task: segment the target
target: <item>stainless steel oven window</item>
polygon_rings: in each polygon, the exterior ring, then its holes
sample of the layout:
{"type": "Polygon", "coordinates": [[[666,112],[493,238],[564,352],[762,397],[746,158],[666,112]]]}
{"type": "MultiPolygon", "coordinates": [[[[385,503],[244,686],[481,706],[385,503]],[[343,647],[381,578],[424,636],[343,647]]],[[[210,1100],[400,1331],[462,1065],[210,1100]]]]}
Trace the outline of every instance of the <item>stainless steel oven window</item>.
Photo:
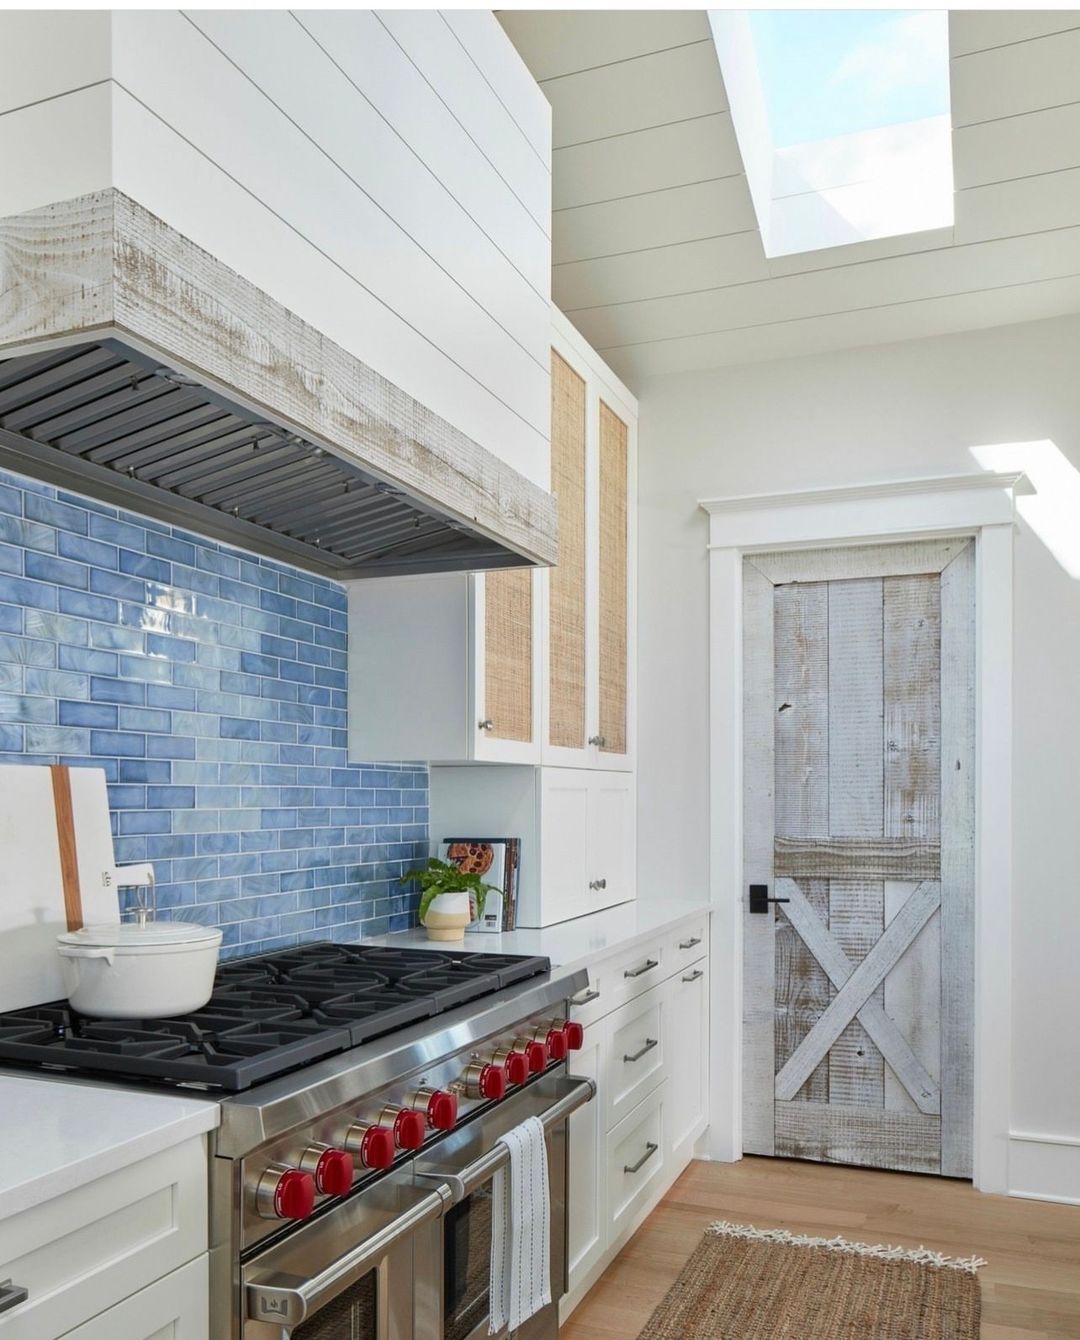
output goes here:
{"type": "Polygon", "coordinates": [[[324,1307],[313,1317],[291,1332],[292,1340],[379,1340],[379,1282],[377,1273],[372,1271],[324,1307]]]}
{"type": "Polygon", "coordinates": [[[492,1211],[490,1184],[473,1193],[446,1213],[444,1220],[443,1298],[444,1314],[444,1340],[466,1340],[483,1324],[485,1332],[489,1314],[489,1299],[492,1211]]]}

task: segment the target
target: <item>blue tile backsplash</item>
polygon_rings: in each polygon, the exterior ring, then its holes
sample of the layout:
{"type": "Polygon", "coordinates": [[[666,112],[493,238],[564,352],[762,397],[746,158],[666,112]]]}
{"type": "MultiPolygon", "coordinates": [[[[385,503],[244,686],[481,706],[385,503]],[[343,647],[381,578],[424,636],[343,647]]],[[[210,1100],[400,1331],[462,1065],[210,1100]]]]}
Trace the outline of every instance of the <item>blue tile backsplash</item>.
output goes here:
{"type": "Polygon", "coordinates": [[[414,923],[417,894],[403,892],[397,878],[428,851],[428,778],[420,764],[348,764],[346,745],[346,599],[343,587],[278,563],[0,471],[0,763],[93,765],[106,770],[117,861],[155,863],[159,913],[223,927],[223,954],[233,956],[321,938],[349,941],[414,923]]]}

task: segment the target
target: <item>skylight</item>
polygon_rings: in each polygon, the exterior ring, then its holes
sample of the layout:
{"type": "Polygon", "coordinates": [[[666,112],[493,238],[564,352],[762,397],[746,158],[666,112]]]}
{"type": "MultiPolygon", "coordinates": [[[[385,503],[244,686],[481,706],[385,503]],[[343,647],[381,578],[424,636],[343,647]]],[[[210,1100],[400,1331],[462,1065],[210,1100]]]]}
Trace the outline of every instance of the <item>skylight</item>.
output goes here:
{"type": "Polygon", "coordinates": [[[947,15],[946,11],[760,10],[709,12],[733,120],[768,256],[777,256],[952,225],[953,209],[947,15]]]}

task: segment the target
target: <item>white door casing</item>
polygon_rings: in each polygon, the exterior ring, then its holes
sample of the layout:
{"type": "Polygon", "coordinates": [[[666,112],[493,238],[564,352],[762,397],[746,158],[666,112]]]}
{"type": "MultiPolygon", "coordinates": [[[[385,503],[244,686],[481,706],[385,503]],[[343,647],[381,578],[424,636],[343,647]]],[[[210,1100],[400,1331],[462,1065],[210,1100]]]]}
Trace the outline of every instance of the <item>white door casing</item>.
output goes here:
{"type": "Polygon", "coordinates": [[[713,969],[710,1122],[707,1153],[718,1159],[737,1160],[743,1153],[742,926],[745,891],[742,844],[743,766],[742,568],[744,554],[834,546],[854,546],[940,536],[974,536],[976,543],[976,817],[973,1177],[978,1189],[1007,1191],[1011,1017],[1010,958],[1011,893],[1012,559],[1015,494],[1031,491],[1022,475],[984,474],[895,481],[794,493],[711,499],[700,504],[709,515],[710,615],[710,879],[713,969]]]}
{"type": "Polygon", "coordinates": [[[972,1035],[972,904],[974,829],[974,541],[967,537],[869,547],[857,546],[757,555],[744,559],[744,877],[782,900],[757,913],[744,904],[744,1149],[748,1152],[971,1176],[972,1035]]]}

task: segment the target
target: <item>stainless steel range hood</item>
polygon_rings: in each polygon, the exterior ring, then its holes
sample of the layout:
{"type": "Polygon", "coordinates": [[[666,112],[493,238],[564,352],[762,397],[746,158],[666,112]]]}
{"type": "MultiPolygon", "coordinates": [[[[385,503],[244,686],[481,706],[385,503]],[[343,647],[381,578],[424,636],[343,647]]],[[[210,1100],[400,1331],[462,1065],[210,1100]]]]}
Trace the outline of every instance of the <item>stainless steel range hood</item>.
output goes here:
{"type": "Polygon", "coordinates": [[[0,433],[0,464],[334,577],[510,567],[552,562],[556,554],[554,498],[119,192],[105,191],[0,222],[0,357],[0,433]]]}

